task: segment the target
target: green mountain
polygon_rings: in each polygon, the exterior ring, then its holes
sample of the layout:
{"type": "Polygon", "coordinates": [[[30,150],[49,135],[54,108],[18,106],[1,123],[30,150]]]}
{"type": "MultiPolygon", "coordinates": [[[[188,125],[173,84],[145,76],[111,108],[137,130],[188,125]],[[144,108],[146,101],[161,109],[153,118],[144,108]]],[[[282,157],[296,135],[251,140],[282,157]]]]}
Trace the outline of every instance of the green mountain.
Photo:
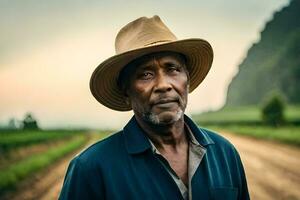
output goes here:
{"type": "Polygon", "coordinates": [[[227,98],[225,106],[229,106],[252,105],[261,103],[265,96],[272,92],[279,92],[284,96],[288,103],[296,104],[300,104],[300,0],[292,0],[288,6],[279,11],[274,14],[273,19],[268,22],[260,35],[260,40],[249,49],[246,57],[239,66],[239,71],[228,87],[227,98]]]}

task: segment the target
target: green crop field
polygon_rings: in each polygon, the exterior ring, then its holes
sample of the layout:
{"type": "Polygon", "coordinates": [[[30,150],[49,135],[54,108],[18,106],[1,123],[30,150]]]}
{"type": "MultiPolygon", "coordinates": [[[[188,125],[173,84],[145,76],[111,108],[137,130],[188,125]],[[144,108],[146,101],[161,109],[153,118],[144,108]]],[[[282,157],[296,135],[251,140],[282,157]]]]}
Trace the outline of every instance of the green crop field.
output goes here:
{"type": "Polygon", "coordinates": [[[31,145],[39,143],[48,142],[61,139],[64,138],[70,137],[74,135],[74,132],[66,131],[11,131],[9,132],[1,132],[0,135],[0,152],[5,152],[15,148],[31,145]]]}
{"type": "Polygon", "coordinates": [[[81,131],[10,131],[8,132],[0,132],[0,147],[1,153],[0,158],[0,196],[7,191],[15,188],[20,181],[26,180],[29,176],[46,168],[65,156],[70,153],[82,147],[89,141],[99,140],[108,136],[111,132],[105,131],[99,133],[84,133],[81,131]],[[17,160],[9,160],[10,156],[5,156],[8,155],[18,154],[24,150],[40,148],[42,143],[43,148],[31,154],[26,154],[17,160]]]}
{"type": "Polygon", "coordinates": [[[203,127],[218,131],[224,130],[236,134],[249,136],[257,138],[271,140],[281,142],[298,146],[300,146],[300,128],[299,124],[300,120],[300,106],[293,105],[295,106],[287,106],[284,114],[287,121],[287,123],[285,126],[277,127],[272,127],[266,126],[262,123],[260,113],[260,109],[254,106],[242,107],[230,107],[224,108],[218,111],[212,112],[207,112],[202,114],[192,115],[192,118],[196,121],[198,125],[203,127]]]}
{"type": "MultiPolygon", "coordinates": [[[[193,114],[192,117],[198,124],[209,125],[224,125],[235,124],[233,125],[240,124],[246,125],[253,124],[261,124],[261,118],[260,109],[259,107],[251,106],[243,106],[239,107],[226,107],[218,111],[215,111],[198,114],[193,114]]],[[[287,106],[287,107],[284,114],[288,122],[295,123],[300,122],[300,105],[294,105],[290,106],[287,106]]]]}
{"type": "Polygon", "coordinates": [[[254,126],[234,125],[231,125],[227,126],[208,126],[204,127],[218,132],[227,131],[235,134],[253,137],[261,139],[265,139],[284,143],[293,145],[298,146],[300,147],[300,126],[287,126],[279,127],[273,128],[275,127],[261,126],[254,126]]]}

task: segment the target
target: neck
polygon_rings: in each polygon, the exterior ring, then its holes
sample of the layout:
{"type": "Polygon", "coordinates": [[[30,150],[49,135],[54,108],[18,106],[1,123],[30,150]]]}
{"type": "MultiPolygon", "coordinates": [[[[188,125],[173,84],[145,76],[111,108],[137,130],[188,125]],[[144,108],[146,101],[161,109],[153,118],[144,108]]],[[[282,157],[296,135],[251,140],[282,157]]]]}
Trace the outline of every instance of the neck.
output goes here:
{"type": "Polygon", "coordinates": [[[136,117],[138,123],[145,132],[146,134],[154,144],[159,151],[164,151],[168,149],[173,149],[171,150],[176,151],[178,150],[180,146],[188,144],[187,143],[187,138],[185,132],[183,115],[179,120],[171,124],[163,125],[155,125],[148,122],[146,122],[142,119],[136,117]]]}

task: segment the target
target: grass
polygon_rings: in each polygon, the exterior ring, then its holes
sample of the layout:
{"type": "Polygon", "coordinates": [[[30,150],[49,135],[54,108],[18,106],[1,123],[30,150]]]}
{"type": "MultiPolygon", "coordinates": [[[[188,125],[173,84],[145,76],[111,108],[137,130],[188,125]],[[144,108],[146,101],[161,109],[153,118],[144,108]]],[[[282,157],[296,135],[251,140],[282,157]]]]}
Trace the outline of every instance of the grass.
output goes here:
{"type": "Polygon", "coordinates": [[[209,129],[218,131],[219,132],[223,130],[228,131],[235,134],[248,136],[260,139],[264,139],[269,140],[280,142],[293,145],[300,147],[300,127],[298,126],[287,126],[279,127],[257,126],[246,126],[234,125],[231,125],[227,126],[207,126],[209,129]]]}
{"type": "Polygon", "coordinates": [[[35,155],[25,158],[21,160],[17,163],[13,165],[3,169],[0,172],[0,193],[8,189],[15,188],[16,184],[30,175],[36,172],[41,169],[46,167],[58,159],[75,150],[82,146],[87,141],[88,137],[86,134],[81,134],[73,137],[67,142],[57,147],[53,147],[46,152],[35,155]]]}
{"type": "Polygon", "coordinates": [[[0,152],[5,152],[17,148],[34,144],[52,141],[57,140],[64,138],[73,136],[76,132],[72,131],[12,131],[10,132],[1,132],[0,135],[0,152]]]}
{"type": "Polygon", "coordinates": [[[201,114],[197,115],[193,115],[193,119],[197,121],[204,122],[217,122],[224,121],[222,122],[241,121],[255,121],[259,120],[259,114],[258,110],[254,107],[245,107],[243,108],[239,107],[235,107],[233,108],[226,108],[219,111],[213,112],[208,112],[201,114]]]}
{"type": "Polygon", "coordinates": [[[285,117],[287,121],[286,126],[278,127],[275,128],[263,125],[261,120],[260,109],[258,106],[250,106],[230,107],[226,107],[218,111],[202,113],[203,114],[192,115],[193,120],[199,125],[210,129],[219,131],[222,130],[229,131],[235,134],[250,136],[255,138],[271,140],[275,141],[294,145],[300,147],[300,105],[287,105],[285,112],[285,117]]]}
{"type": "MultiPolygon", "coordinates": [[[[205,125],[208,124],[220,124],[224,125],[231,124],[245,124],[243,125],[250,124],[255,124],[253,125],[261,124],[261,119],[260,108],[257,106],[242,106],[238,107],[226,107],[218,111],[207,112],[205,113],[192,115],[192,117],[197,123],[205,125]]],[[[287,121],[292,123],[300,121],[300,105],[290,105],[286,107],[285,114],[287,121]]]]}

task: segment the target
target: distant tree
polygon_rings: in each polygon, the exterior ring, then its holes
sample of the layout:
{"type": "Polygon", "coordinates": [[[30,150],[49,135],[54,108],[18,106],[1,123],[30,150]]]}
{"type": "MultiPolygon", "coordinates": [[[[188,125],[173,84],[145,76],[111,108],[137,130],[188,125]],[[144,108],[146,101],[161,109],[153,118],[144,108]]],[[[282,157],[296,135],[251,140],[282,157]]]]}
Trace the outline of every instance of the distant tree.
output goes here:
{"type": "Polygon", "coordinates": [[[25,116],[24,120],[23,121],[23,129],[26,130],[32,130],[39,129],[37,121],[34,118],[31,113],[27,113],[25,116]]]}
{"type": "Polygon", "coordinates": [[[8,125],[8,129],[18,129],[18,127],[17,120],[14,118],[10,118],[12,119],[9,119],[8,125]]]}
{"type": "Polygon", "coordinates": [[[273,94],[267,98],[262,108],[261,112],[263,121],[268,125],[273,126],[279,126],[284,124],[285,122],[284,114],[285,104],[282,96],[278,93],[274,94],[273,94]]]}

